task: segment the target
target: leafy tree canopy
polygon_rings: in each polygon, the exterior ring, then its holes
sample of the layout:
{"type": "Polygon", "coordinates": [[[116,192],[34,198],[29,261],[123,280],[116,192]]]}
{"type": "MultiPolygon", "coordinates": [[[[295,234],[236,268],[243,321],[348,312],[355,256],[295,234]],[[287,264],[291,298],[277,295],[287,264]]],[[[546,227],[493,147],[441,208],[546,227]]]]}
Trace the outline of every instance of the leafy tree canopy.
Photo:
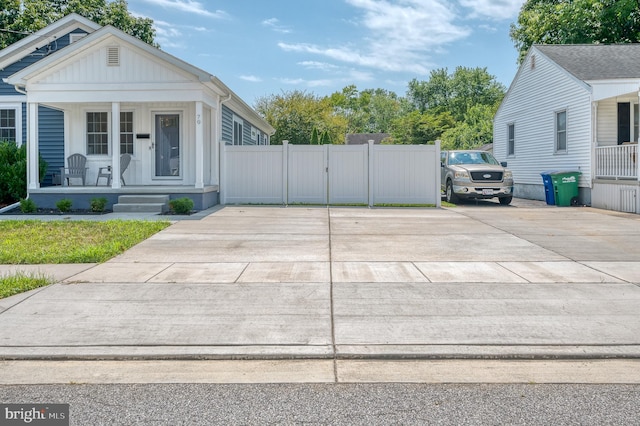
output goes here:
{"type": "Polygon", "coordinates": [[[522,7],[516,23],[511,25],[510,36],[519,52],[519,61],[523,60],[532,44],[627,43],[640,42],[640,3],[636,0],[527,0],[522,7]]]}
{"type": "Polygon", "coordinates": [[[126,0],[115,0],[111,1],[103,0],[0,0],[0,48],[4,48],[26,36],[43,28],[71,13],[76,13],[101,25],[111,25],[151,45],[158,46],[154,41],[155,33],[152,20],[148,18],[134,17],[128,11],[126,0]]]}

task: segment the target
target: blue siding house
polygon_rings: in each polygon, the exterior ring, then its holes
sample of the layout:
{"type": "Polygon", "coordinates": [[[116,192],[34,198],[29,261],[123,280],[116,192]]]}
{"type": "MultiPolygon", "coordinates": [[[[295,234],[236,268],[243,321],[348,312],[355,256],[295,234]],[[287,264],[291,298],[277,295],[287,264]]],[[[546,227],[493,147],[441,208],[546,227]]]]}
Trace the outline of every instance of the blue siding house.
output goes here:
{"type": "Polygon", "coordinates": [[[39,207],[53,207],[60,198],[71,198],[75,208],[88,208],[91,198],[106,197],[111,205],[122,195],[162,194],[172,198],[187,196],[194,201],[196,209],[202,209],[218,203],[221,145],[267,145],[275,129],[216,77],[111,26],[102,27],[78,15],[72,14],[0,51],[0,137],[28,146],[28,193],[39,207]],[[60,168],[65,166],[67,157],[78,152],[86,157],[86,185],[72,178],[67,185],[61,185],[60,168]],[[131,154],[131,161],[122,175],[123,180],[113,178],[108,186],[105,179],[98,181],[99,169],[110,167],[113,176],[120,176],[120,154],[131,154]],[[38,176],[37,159],[40,154],[49,166],[45,176],[38,176]]]}

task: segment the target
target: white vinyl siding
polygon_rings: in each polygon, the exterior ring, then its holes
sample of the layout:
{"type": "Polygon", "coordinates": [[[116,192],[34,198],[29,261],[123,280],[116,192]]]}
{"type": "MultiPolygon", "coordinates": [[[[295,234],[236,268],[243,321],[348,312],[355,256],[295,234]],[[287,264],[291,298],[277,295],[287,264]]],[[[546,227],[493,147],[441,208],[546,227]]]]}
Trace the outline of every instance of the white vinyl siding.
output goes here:
{"type": "Polygon", "coordinates": [[[517,123],[517,156],[508,159],[509,169],[513,170],[515,185],[543,185],[540,173],[549,170],[576,170],[579,166],[581,173],[581,186],[587,185],[591,178],[592,124],[592,103],[588,86],[583,82],[575,78],[556,64],[550,61],[533,47],[536,57],[536,64],[532,70],[530,62],[531,57],[527,58],[518,72],[494,119],[494,154],[499,161],[507,161],[508,133],[505,129],[509,123],[517,123]],[[556,155],[556,137],[555,112],[567,111],[566,134],[566,155],[556,155]]]}

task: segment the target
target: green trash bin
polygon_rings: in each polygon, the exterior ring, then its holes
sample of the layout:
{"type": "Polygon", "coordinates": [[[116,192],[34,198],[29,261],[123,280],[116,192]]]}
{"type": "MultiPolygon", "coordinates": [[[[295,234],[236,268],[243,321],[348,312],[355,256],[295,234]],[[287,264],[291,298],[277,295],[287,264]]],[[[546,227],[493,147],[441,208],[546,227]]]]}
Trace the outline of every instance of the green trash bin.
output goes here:
{"type": "Polygon", "coordinates": [[[551,173],[551,179],[552,179],[555,196],[555,204],[558,206],[573,206],[578,205],[579,195],[578,183],[580,174],[580,172],[570,171],[560,171],[551,173]]]}

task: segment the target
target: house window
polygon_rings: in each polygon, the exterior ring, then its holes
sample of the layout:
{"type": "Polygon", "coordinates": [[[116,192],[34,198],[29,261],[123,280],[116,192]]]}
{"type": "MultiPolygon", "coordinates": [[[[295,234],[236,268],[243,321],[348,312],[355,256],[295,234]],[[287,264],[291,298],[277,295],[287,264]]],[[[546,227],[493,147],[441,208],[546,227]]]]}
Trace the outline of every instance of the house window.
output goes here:
{"type": "Polygon", "coordinates": [[[514,156],[515,154],[515,126],[512,122],[512,124],[508,124],[508,131],[507,150],[507,156],[514,156]]]}
{"type": "Polygon", "coordinates": [[[16,123],[16,109],[0,109],[0,141],[9,141],[16,142],[16,132],[17,128],[16,123]]]}
{"type": "Polygon", "coordinates": [[[133,121],[133,112],[120,112],[120,153],[123,154],[125,153],[133,155],[134,138],[133,121]]]}
{"type": "Polygon", "coordinates": [[[87,112],[87,155],[108,155],[108,141],[109,137],[108,128],[109,128],[108,121],[108,112],[87,112]]]}
{"type": "Polygon", "coordinates": [[[243,145],[243,123],[242,119],[234,115],[233,120],[233,145],[243,145]]]}
{"type": "Polygon", "coordinates": [[[567,130],[566,115],[566,111],[562,111],[556,112],[555,117],[555,132],[556,130],[555,151],[558,152],[567,152],[567,130]]]}

